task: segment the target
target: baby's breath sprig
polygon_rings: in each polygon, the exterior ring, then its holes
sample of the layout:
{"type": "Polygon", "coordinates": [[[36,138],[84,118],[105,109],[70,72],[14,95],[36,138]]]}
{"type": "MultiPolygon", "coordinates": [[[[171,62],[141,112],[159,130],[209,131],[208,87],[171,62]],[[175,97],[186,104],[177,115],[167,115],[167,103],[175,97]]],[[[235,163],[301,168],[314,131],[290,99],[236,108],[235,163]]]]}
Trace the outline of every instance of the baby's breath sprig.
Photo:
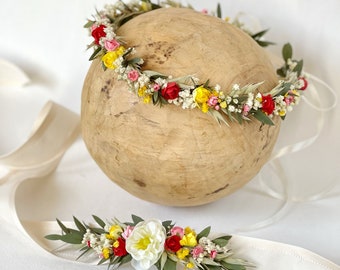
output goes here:
{"type": "MultiPolygon", "coordinates": [[[[179,3],[171,0],[154,4],[149,0],[126,2],[119,1],[112,5],[108,5],[94,16],[94,20],[89,20],[85,26],[89,31],[94,40],[89,46],[95,49],[89,60],[100,58],[104,69],[113,69],[117,74],[118,79],[126,82],[130,90],[138,95],[144,102],[159,105],[173,104],[184,109],[199,109],[204,113],[209,113],[217,122],[229,125],[229,122],[237,122],[241,124],[256,118],[262,124],[274,125],[272,118],[277,115],[284,119],[287,113],[293,110],[294,105],[299,103],[301,91],[305,90],[308,84],[302,70],[303,66],[303,60],[297,61],[292,58],[293,49],[289,43],[285,44],[282,51],[284,65],[277,70],[279,83],[273,89],[269,89],[265,94],[259,92],[258,87],[264,82],[258,82],[242,86],[237,84],[233,85],[231,89],[223,89],[218,85],[212,86],[208,82],[202,82],[193,76],[188,75],[178,78],[152,71],[143,70],[144,59],[132,56],[135,52],[135,48],[126,47],[122,37],[116,35],[117,29],[129,20],[141,14],[155,9],[171,7],[185,7],[179,3]]],[[[246,30],[236,20],[233,24],[247,33],[261,46],[267,46],[274,43],[262,40],[267,30],[253,34],[246,30]]],[[[218,5],[216,17],[221,18],[222,14],[220,5],[218,5]]]]}

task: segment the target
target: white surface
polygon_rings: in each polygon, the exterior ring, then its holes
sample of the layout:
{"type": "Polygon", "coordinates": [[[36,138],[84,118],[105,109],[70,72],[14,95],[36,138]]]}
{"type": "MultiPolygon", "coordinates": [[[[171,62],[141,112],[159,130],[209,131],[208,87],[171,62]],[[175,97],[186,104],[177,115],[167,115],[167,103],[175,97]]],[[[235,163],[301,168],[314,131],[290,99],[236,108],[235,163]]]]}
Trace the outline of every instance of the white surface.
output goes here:
{"type": "MultiPolygon", "coordinates": [[[[12,1],[6,0],[1,3],[0,15],[2,19],[0,50],[0,58],[13,62],[24,70],[31,79],[31,84],[22,89],[12,88],[0,88],[0,155],[8,152],[24,141],[37,114],[47,99],[51,99],[77,112],[80,108],[80,97],[83,80],[90,64],[87,60],[90,54],[85,49],[90,40],[82,27],[86,18],[108,1],[99,0],[49,1],[36,0],[24,1],[12,1]]],[[[18,189],[18,210],[24,219],[43,220],[59,218],[69,220],[74,215],[87,221],[93,213],[105,218],[115,216],[126,221],[132,213],[148,218],[171,219],[184,226],[189,225],[199,230],[210,224],[215,232],[235,233],[240,228],[265,219],[277,210],[281,202],[263,194],[257,177],[241,190],[217,202],[205,206],[188,208],[175,208],[156,205],[134,198],[107,179],[90,158],[82,142],[78,141],[67,153],[56,173],[45,178],[30,180],[18,189]]],[[[340,203],[339,162],[340,143],[338,139],[340,130],[339,105],[334,111],[325,114],[326,119],[325,128],[316,143],[307,149],[281,159],[296,197],[310,195],[335,184],[327,197],[316,201],[291,204],[288,213],[276,223],[260,230],[242,233],[243,235],[295,245],[312,251],[340,265],[340,226],[339,207],[340,203]]],[[[296,58],[304,58],[306,70],[325,80],[339,93],[340,52],[339,19],[340,2],[336,0],[322,1],[318,0],[260,1],[238,0],[234,1],[222,1],[223,14],[232,16],[241,11],[259,18],[263,27],[271,29],[267,38],[276,42],[277,46],[271,48],[272,52],[279,53],[282,45],[288,41],[292,44],[296,58]]],[[[0,255],[1,269],[92,269],[97,268],[63,261],[53,257],[31,245],[28,240],[8,224],[1,224],[0,237],[0,255]]],[[[315,130],[315,112],[302,103],[285,121],[278,142],[279,146],[311,136],[315,130]]],[[[215,9],[217,1],[192,1],[197,9],[215,9]]],[[[322,92],[322,105],[330,105],[329,94],[322,92]]],[[[264,167],[264,177],[268,180],[271,176],[264,167]]]]}

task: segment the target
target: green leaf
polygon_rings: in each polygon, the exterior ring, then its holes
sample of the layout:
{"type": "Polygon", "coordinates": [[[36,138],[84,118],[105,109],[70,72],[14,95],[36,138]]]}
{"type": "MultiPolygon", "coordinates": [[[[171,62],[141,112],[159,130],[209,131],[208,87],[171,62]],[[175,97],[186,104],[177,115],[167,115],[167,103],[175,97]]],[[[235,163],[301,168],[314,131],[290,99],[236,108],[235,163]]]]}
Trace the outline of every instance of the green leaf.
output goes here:
{"type": "Polygon", "coordinates": [[[98,228],[90,227],[88,228],[92,231],[91,232],[98,234],[102,234],[107,233],[103,228],[98,228]]]}
{"type": "Polygon", "coordinates": [[[225,235],[227,236],[222,236],[214,239],[213,241],[212,239],[212,242],[222,247],[226,246],[231,238],[233,237],[229,235],[225,235]]]}
{"type": "Polygon", "coordinates": [[[129,262],[132,260],[132,256],[129,254],[128,254],[123,257],[121,257],[121,259],[119,263],[119,266],[129,262]]]}
{"type": "Polygon", "coordinates": [[[283,78],[285,78],[287,73],[287,71],[286,66],[284,66],[276,70],[277,75],[278,75],[283,78]]]}
{"type": "Polygon", "coordinates": [[[231,270],[246,270],[246,266],[238,264],[233,264],[222,261],[220,262],[226,269],[231,270]]]}
{"type": "Polygon", "coordinates": [[[168,258],[165,263],[164,266],[164,270],[176,270],[176,265],[178,264],[174,261],[168,258]]]}
{"type": "Polygon", "coordinates": [[[60,240],[66,243],[73,244],[81,244],[83,239],[83,234],[79,233],[72,233],[68,234],[62,235],[60,237],[60,240]]]}
{"type": "Polygon", "coordinates": [[[256,111],[253,114],[254,117],[258,120],[264,124],[271,125],[273,126],[274,124],[272,120],[261,110],[260,109],[256,111]]]}
{"type": "Polygon", "coordinates": [[[77,218],[73,216],[73,219],[76,226],[79,230],[79,231],[83,233],[83,234],[86,233],[86,228],[77,218]]]}
{"type": "Polygon", "coordinates": [[[204,83],[203,88],[209,88],[210,79],[209,81],[209,79],[204,83]]]}
{"type": "Polygon", "coordinates": [[[297,62],[297,64],[293,70],[293,71],[297,72],[297,75],[300,76],[302,71],[303,65],[303,60],[301,60],[297,62]]]}
{"type": "Polygon", "coordinates": [[[254,34],[251,35],[252,38],[255,39],[261,38],[263,36],[270,30],[268,29],[264,29],[266,30],[263,30],[254,34]]]}
{"type": "Polygon", "coordinates": [[[144,221],[145,220],[140,217],[132,214],[132,219],[134,224],[136,225],[140,222],[144,221]]]}
{"type": "Polygon", "coordinates": [[[167,260],[168,259],[167,254],[166,252],[163,252],[161,257],[160,260],[160,268],[158,269],[163,270],[165,265],[165,264],[167,260]]]}
{"type": "Polygon", "coordinates": [[[264,47],[266,47],[270,45],[275,45],[276,43],[270,41],[266,41],[258,40],[259,39],[255,40],[259,46],[264,47]]]}
{"type": "Polygon", "coordinates": [[[132,66],[136,64],[140,63],[141,59],[142,58],[136,57],[134,58],[133,58],[127,61],[129,65],[133,65],[132,66]]]}
{"type": "Polygon", "coordinates": [[[63,235],[51,234],[50,235],[46,235],[45,238],[49,240],[61,240],[61,236],[63,235]]]}
{"type": "Polygon", "coordinates": [[[171,229],[173,226],[173,225],[171,220],[167,220],[162,222],[163,227],[167,230],[171,229]]]}
{"type": "Polygon", "coordinates": [[[286,63],[287,61],[287,60],[292,58],[293,52],[293,51],[292,47],[290,43],[286,43],[283,47],[282,52],[283,59],[284,59],[286,63]]]}
{"type": "Polygon", "coordinates": [[[90,20],[89,19],[83,27],[86,28],[90,28],[95,22],[90,20]]]}
{"type": "Polygon", "coordinates": [[[220,270],[223,268],[221,266],[215,265],[201,264],[204,265],[204,269],[215,270],[220,270]]]}
{"type": "Polygon", "coordinates": [[[101,47],[97,47],[92,54],[89,59],[91,61],[95,59],[97,57],[99,53],[102,49],[101,47]]]}
{"type": "Polygon", "coordinates": [[[221,6],[219,2],[217,6],[217,10],[216,13],[217,11],[217,16],[218,18],[222,18],[222,15],[221,6]]]}
{"type": "Polygon", "coordinates": [[[197,238],[198,240],[203,237],[207,237],[209,235],[211,228],[209,225],[208,227],[207,227],[200,232],[197,236],[197,238]]]}
{"type": "Polygon", "coordinates": [[[105,223],[104,221],[97,216],[96,215],[92,215],[93,218],[100,227],[104,228],[106,224],[105,223]]]}
{"type": "Polygon", "coordinates": [[[68,233],[70,233],[70,229],[65,226],[59,219],[56,219],[57,222],[59,226],[62,230],[63,232],[67,234],[68,233]]]}

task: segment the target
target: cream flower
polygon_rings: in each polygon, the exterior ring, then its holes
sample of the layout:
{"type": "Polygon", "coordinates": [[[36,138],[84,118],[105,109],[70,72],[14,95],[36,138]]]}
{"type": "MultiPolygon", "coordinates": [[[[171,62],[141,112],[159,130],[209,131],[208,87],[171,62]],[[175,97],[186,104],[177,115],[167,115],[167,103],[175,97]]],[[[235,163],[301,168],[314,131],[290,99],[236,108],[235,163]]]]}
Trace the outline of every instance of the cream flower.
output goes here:
{"type": "Polygon", "coordinates": [[[131,263],[134,268],[138,270],[145,270],[151,268],[159,259],[164,250],[164,245],[166,237],[165,229],[160,221],[155,219],[150,220],[138,223],[126,241],[126,249],[133,259],[131,263]]]}

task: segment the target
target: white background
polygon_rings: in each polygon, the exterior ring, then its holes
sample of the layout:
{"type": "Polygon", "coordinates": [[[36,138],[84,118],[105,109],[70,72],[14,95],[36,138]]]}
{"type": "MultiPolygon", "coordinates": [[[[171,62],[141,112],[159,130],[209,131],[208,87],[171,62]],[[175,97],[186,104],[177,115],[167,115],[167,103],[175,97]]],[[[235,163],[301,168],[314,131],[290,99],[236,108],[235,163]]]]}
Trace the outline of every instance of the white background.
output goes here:
{"type": "MultiPolygon", "coordinates": [[[[22,143],[28,135],[31,125],[44,103],[49,99],[59,103],[76,112],[80,113],[80,98],[83,80],[90,64],[87,60],[90,54],[85,46],[92,41],[82,27],[88,17],[94,13],[95,7],[100,8],[109,1],[81,0],[66,1],[20,0],[14,1],[4,0],[1,4],[0,57],[14,63],[23,69],[31,79],[31,84],[22,89],[9,88],[0,90],[0,155],[5,154],[22,143]]],[[[105,218],[116,217],[126,221],[132,213],[148,218],[171,219],[184,226],[189,225],[199,230],[210,224],[215,232],[237,233],[241,227],[246,227],[269,217],[280,207],[281,201],[265,195],[257,177],[241,190],[221,200],[205,206],[188,208],[175,208],[156,205],[134,198],[111,182],[97,167],[88,154],[80,139],[67,153],[56,173],[42,179],[35,179],[23,184],[18,191],[18,209],[22,219],[39,220],[52,220],[57,217],[68,221],[75,215],[87,221],[93,213],[105,218]]],[[[301,152],[284,157],[282,162],[295,197],[315,194],[332,186],[330,193],[325,197],[316,201],[291,203],[289,209],[280,220],[263,229],[239,233],[248,236],[276,241],[303,247],[340,265],[340,212],[339,155],[340,149],[339,134],[340,128],[339,107],[334,110],[323,114],[325,121],[324,128],[314,144],[301,152]]],[[[278,1],[230,0],[221,2],[223,15],[233,17],[240,11],[258,18],[263,28],[270,28],[267,39],[278,43],[269,50],[280,55],[281,46],[288,41],[294,46],[294,56],[305,60],[305,69],[323,79],[339,94],[340,75],[340,20],[339,16],[340,4],[339,0],[296,0],[278,1]]],[[[0,226],[0,257],[1,269],[94,269],[94,266],[84,266],[60,260],[43,252],[12,227],[4,223],[0,226]]],[[[315,133],[318,114],[304,103],[284,122],[278,142],[280,146],[308,138],[315,133]]],[[[205,8],[212,10],[216,9],[217,1],[199,1],[190,3],[198,10],[205,8]]],[[[320,95],[322,107],[328,106],[333,102],[330,93],[321,88],[320,95]]],[[[273,177],[266,167],[262,174],[266,183],[273,177]]]]}

